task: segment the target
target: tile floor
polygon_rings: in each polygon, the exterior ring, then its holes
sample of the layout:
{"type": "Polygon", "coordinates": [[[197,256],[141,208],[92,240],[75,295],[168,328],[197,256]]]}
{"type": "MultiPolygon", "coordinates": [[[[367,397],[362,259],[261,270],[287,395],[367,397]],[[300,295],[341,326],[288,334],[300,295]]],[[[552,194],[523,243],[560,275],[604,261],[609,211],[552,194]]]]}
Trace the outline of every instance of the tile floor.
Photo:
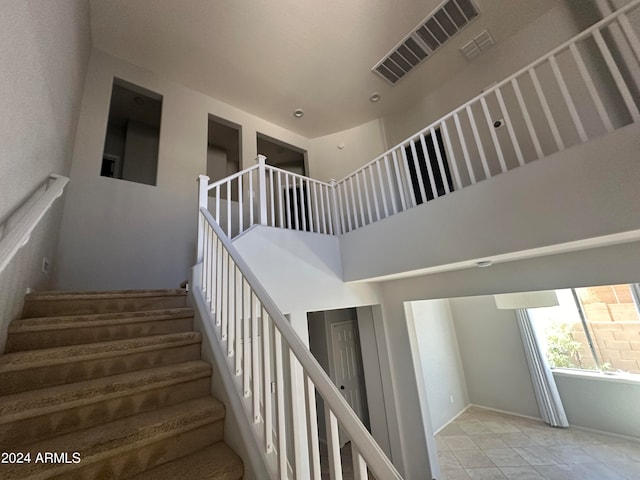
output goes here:
{"type": "Polygon", "coordinates": [[[565,429],[553,428],[541,422],[499,413],[475,407],[471,407],[439,433],[436,437],[443,480],[640,480],[640,443],[600,434],[590,433],[570,428],[565,429]]]}

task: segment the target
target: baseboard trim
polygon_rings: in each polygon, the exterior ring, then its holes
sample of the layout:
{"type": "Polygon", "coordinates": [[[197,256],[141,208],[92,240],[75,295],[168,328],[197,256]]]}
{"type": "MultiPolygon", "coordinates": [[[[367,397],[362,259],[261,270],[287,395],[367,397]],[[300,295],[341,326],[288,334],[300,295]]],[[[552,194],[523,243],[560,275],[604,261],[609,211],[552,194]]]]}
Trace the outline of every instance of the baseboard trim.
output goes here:
{"type": "Polygon", "coordinates": [[[451,424],[453,422],[472,406],[472,404],[468,404],[459,412],[442,426],[436,430],[433,434],[434,436],[451,424]]]}
{"type": "Polygon", "coordinates": [[[576,430],[584,431],[588,433],[593,433],[612,437],[619,438],[624,440],[633,442],[640,443],[640,438],[628,436],[611,432],[604,431],[576,425],[571,424],[570,427],[576,430]]]}
{"type": "Polygon", "coordinates": [[[540,417],[530,416],[519,413],[494,408],[480,405],[476,404],[470,404],[469,407],[473,407],[482,409],[495,412],[522,418],[539,421],[543,421],[540,417]]]}

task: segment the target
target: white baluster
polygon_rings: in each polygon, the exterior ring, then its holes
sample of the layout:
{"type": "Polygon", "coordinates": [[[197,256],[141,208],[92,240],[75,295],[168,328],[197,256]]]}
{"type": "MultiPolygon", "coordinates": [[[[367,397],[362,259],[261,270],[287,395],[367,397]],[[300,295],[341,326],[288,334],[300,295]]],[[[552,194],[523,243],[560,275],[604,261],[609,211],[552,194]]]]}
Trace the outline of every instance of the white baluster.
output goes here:
{"type": "MultiPolygon", "coordinates": [[[[397,184],[398,192],[400,198],[401,204],[401,212],[407,209],[405,197],[405,192],[402,183],[402,179],[400,173],[396,152],[395,149],[392,153],[392,157],[395,175],[397,184]]],[[[392,194],[392,200],[394,197],[392,194]]],[[[395,211],[395,204],[394,209],[395,211]]]]}
{"type": "Polygon", "coordinates": [[[486,97],[482,97],[480,100],[481,105],[490,134],[493,144],[497,154],[502,173],[506,173],[507,169],[503,153],[494,128],[493,125],[493,121],[490,114],[486,100],[486,97]]]}
{"type": "Polygon", "coordinates": [[[276,327],[274,330],[274,344],[275,348],[274,352],[275,360],[276,386],[277,433],[278,444],[278,472],[281,480],[288,479],[286,438],[285,401],[283,363],[283,357],[282,338],[279,331],[276,327]]]}
{"type": "Polygon", "coordinates": [[[285,228],[284,218],[283,203],[282,198],[283,194],[281,177],[281,173],[282,172],[278,171],[277,176],[277,184],[278,190],[277,189],[278,200],[278,207],[280,224],[280,228],[285,228]]]}
{"type": "Polygon", "coordinates": [[[539,139],[538,138],[525,102],[517,80],[515,77],[511,82],[513,88],[520,108],[527,127],[528,132],[532,140],[534,147],[536,151],[537,159],[541,158],[544,156],[539,139]]]}
{"type": "Polygon", "coordinates": [[[508,132],[510,137],[511,142],[514,148],[519,165],[522,166],[524,165],[524,158],[511,121],[509,113],[506,107],[502,93],[499,87],[495,91],[496,97],[500,108],[501,114],[503,118],[508,132]]]}
{"type": "MultiPolygon", "coordinates": [[[[403,169],[405,176],[405,183],[407,186],[409,195],[408,198],[408,202],[409,208],[417,206],[417,201],[409,168],[408,161],[406,153],[404,146],[400,146],[400,153],[401,151],[403,169]]],[[[415,174],[419,175],[419,169],[415,174]]]]}
{"type": "Polygon", "coordinates": [[[600,118],[606,131],[611,133],[614,129],[613,125],[600,96],[590,75],[575,43],[572,43],[569,48],[572,55],[578,67],[579,71],[597,111],[600,118]]]}
{"type": "Polygon", "coordinates": [[[609,70],[623,98],[625,104],[629,111],[634,122],[640,121],[640,113],[637,106],[621,73],[610,51],[599,30],[595,30],[593,35],[606,63],[609,70]]]}
{"type": "Polygon", "coordinates": [[[447,124],[445,119],[441,125],[447,151],[447,155],[451,162],[453,168],[455,181],[456,181],[456,187],[461,190],[462,184],[457,164],[454,153],[450,136],[448,130],[447,124]]]}
{"type": "Polygon", "coordinates": [[[467,169],[470,179],[472,185],[476,183],[475,174],[471,164],[469,152],[466,143],[463,131],[459,117],[457,112],[454,115],[454,120],[458,136],[463,153],[463,155],[467,169]]]}
{"type": "Polygon", "coordinates": [[[263,414],[264,428],[265,448],[267,453],[273,452],[273,432],[272,409],[271,354],[271,320],[268,316],[263,306],[261,306],[262,326],[262,351],[263,361],[262,365],[263,385],[264,392],[263,399],[263,414]]]}
{"type": "Polygon", "coordinates": [[[486,155],[482,143],[471,107],[472,106],[467,106],[466,109],[467,114],[472,130],[473,135],[476,143],[485,175],[485,179],[491,178],[491,174],[490,170],[488,166],[486,155]]]}
{"type": "Polygon", "coordinates": [[[242,175],[237,178],[238,203],[238,211],[239,233],[243,233],[244,229],[244,225],[243,198],[242,175]]]}
{"type": "Polygon", "coordinates": [[[378,160],[376,163],[376,169],[378,178],[378,182],[380,189],[380,193],[382,201],[383,207],[384,216],[385,218],[389,216],[389,212],[388,207],[382,174],[381,167],[381,162],[384,161],[385,163],[387,175],[387,182],[389,185],[390,179],[387,162],[387,156],[385,155],[382,160],[378,160]]]}
{"type": "Polygon", "coordinates": [[[354,473],[354,480],[368,480],[367,471],[367,466],[356,445],[352,441],[351,447],[352,453],[352,457],[354,473]]]}
{"type": "Polygon", "coordinates": [[[550,109],[549,105],[534,68],[532,68],[528,71],[541,105],[544,113],[559,151],[566,149],[556,123],[550,109]]]}
{"type": "Polygon", "coordinates": [[[259,344],[259,324],[263,317],[259,316],[260,306],[259,300],[251,289],[250,292],[251,329],[251,353],[252,365],[251,369],[252,389],[253,411],[253,416],[254,424],[259,423],[260,419],[260,367],[259,344]]]}
{"type": "MultiPolygon", "coordinates": [[[[376,186],[374,178],[373,166],[371,165],[365,169],[369,171],[369,177],[371,186],[371,190],[374,201],[374,206],[376,215],[375,222],[381,219],[379,206],[378,195],[376,192],[376,186]]],[[[367,202],[368,200],[368,191],[367,193],[367,202]]],[[[378,164],[378,162],[375,163],[378,164]]]]}
{"type": "Polygon", "coordinates": [[[329,459],[330,478],[333,480],[343,480],[342,471],[337,418],[325,402],[325,417],[327,432],[327,444],[329,459]]]}
{"type": "MultiPolygon", "coordinates": [[[[438,194],[435,182],[435,175],[432,168],[431,159],[429,155],[424,134],[421,133],[419,137],[421,147],[425,161],[430,186],[433,198],[438,198],[438,194]]],[[[412,150],[414,153],[414,158],[417,157],[415,146],[412,145],[412,150]]],[[[422,197],[424,203],[429,199],[426,195],[422,197]]],[[[423,187],[421,190],[425,188],[423,187]]]]}
{"type": "Polygon", "coordinates": [[[319,450],[318,428],[315,392],[315,387],[310,379],[305,372],[304,376],[307,422],[307,429],[309,452],[309,457],[311,461],[311,480],[321,480],[321,470],[319,450]]]}
{"type": "MultiPolygon", "coordinates": [[[[398,210],[394,188],[392,178],[391,170],[389,164],[389,159],[386,154],[384,157],[384,162],[386,174],[387,182],[389,189],[389,194],[391,202],[393,214],[397,214],[398,210]]],[[[395,172],[397,176],[397,168],[395,168],[395,172]]],[[[395,157],[394,159],[394,168],[395,166],[395,157]]]]}
{"type": "MultiPolygon", "coordinates": [[[[410,140],[410,148],[412,155],[412,160],[414,167],[415,174],[417,179],[422,202],[423,203],[427,202],[428,198],[427,196],[423,178],[422,170],[420,166],[414,140],[410,140]]],[[[432,182],[432,191],[435,192],[435,184],[433,184],[433,175],[426,147],[423,148],[424,156],[430,182],[432,182]]],[[[403,158],[407,161],[405,148],[402,147],[403,158]]],[[[410,179],[411,184],[413,184],[412,179],[410,179]]],[[[416,204],[418,203],[416,198],[416,204]]],[[[422,134],[421,137],[423,139],[422,134]]]]}
{"type": "Polygon", "coordinates": [[[572,98],[570,94],[557,62],[555,56],[551,56],[549,60],[554,76],[560,88],[562,95],[580,139],[583,143],[589,140],[572,98]]]}

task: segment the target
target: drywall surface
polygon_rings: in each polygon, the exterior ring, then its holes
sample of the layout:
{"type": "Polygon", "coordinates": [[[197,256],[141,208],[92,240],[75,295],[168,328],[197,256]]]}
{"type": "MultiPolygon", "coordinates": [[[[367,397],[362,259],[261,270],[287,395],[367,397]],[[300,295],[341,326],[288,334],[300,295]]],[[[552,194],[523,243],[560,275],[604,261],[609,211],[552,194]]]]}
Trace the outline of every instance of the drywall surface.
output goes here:
{"type": "Polygon", "coordinates": [[[637,153],[640,149],[640,124],[633,124],[587,143],[547,157],[506,173],[348,233],[339,237],[345,281],[366,279],[478,259],[489,259],[493,256],[640,229],[640,195],[636,194],[640,177],[640,164],[637,160],[637,153]]]}
{"type": "Polygon", "coordinates": [[[373,307],[368,306],[356,308],[365,381],[370,426],[373,437],[387,455],[391,458],[391,450],[389,437],[387,415],[381,372],[379,344],[383,340],[379,338],[381,335],[379,322],[374,314],[374,308],[379,310],[379,306],[373,307]]]}
{"type": "Polygon", "coordinates": [[[631,437],[640,438],[640,382],[629,380],[617,379],[586,374],[571,374],[554,371],[554,377],[570,424],[587,428],[631,437]]]}
{"type": "Polygon", "coordinates": [[[412,321],[418,349],[415,353],[421,370],[415,374],[422,375],[428,401],[428,411],[434,431],[438,431],[469,405],[469,400],[464,373],[450,307],[448,299],[410,302],[412,321]]]}
{"type": "MultiPolygon", "coordinates": [[[[395,145],[472,98],[481,93],[483,89],[515,72],[543,55],[556,46],[567,40],[580,31],[571,8],[585,9],[584,5],[578,4],[587,2],[558,2],[557,7],[553,8],[523,29],[467,64],[462,64],[458,75],[430,93],[412,107],[382,118],[389,146],[395,145]]],[[[593,12],[591,22],[596,20],[595,12],[593,12]]]]}
{"type": "Polygon", "coordinates": [[[381,303],[377,286],[364,283],[348,284],[343,282],[342,277],[338,239],[333,236],[261,226],[256,226],[233,241],[234,245],[279,307],[284,312],[329,310],[381,303]]]}
{"type": "Polygon", "coordinates": [[[450,299],[450,304],[468,391],[470,403],[478,405],[537,418],[539,414],[514,310],[497,310],[492,296],[450,299]]]}
{"type": "Polygon", "coordinates": [[[197,214],[197,177],[207,169],[207,134],[209,113],[242,126],[242,168],[255,164],[257,131],[307,149],[307,139],[215,99],[176,84],[165,78],[94,49],[91,56],[74,150],[70,186],[61,229],[59,254],[62,266],[57,277],[57,287],[63,289],[173,288],[188,277],[189,268],[195,261],[197,214]],[[112,85],[114,76],[162,95],[163,106],[156,187],[99,176],[107,123],[112,85]]]}
{"type": "MultiPolygon", "coordinates": [[[[0,224],[10,219],[10,223],[23,214],[29,206],[25,202],[52,173],[68,175],[70,166],[72,149],[91,44],[89,25],[89,7],[87,1],[45,2],[30,0],[8,0],[3,2],[0,18],[0,102],[2,110],[0,121],[0,224]]],[[[41,273],[42,257],[47,256],[52,270],[56,267],[55,251],[62,214],[63,197],[56,201],[36,228],[28,242],[16,255],[0,275],[0,353],[4,350],[8,323],[20,315],[26,288],[42,290],[50,288],[50,274],[41,273]]]]}
{"type": "Polygon", "coordinates": [[[0,101],[3,111],[0,121],[1,174],[0,179],[0,221],[22,202],[51,172],[68,175],[74,138],[91,43],[89,24],[89,7],[87,1],[45,2],[33,0],[3,0],[0,21],[0,63],[3,67],[0,76],[0,101]]]}
{"type": "MultiPolygon", "coordinates": [[[[4,352],[6,342],[8,325],[11,321],[21,316],[24,298],[27,288],[37,291],[43,291],[49,289],[52,270],[47,273],[42,272],[42,260],[44,256],[51,262],[55,257],[57,234],[62,216],[62,211],[64,200],[64,196],[56,200],[32,233],[27,244],[20,249],[4,270],[0,274],[0,353],[4,352]]],[[[50,268],[55,267],[51,263],[50,268]]]]}
{"type": "Polygon", "coordinates": [[[309,141],[309,164],[310,176],[327,182],[332,179],[339,180],[346,176],[383,153],[386,149],[383,126],[381,120],[375,120],[347,130],[321,137],[314,138],[309,141]]]}

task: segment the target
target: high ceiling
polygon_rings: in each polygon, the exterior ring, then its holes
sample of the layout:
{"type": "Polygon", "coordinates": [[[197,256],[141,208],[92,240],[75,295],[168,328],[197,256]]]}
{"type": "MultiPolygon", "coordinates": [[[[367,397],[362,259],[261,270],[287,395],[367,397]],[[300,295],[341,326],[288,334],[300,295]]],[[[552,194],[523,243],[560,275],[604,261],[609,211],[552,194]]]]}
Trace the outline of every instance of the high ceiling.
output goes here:
{"type": "Polygon", "coordinates": [[[562,0],[474,0],[480,10],[480,16],[431,57],[393,87],[370,71],[372,67],[443,1],[435,0],[91,0],[91,22],[94,47],[168,77],[177,82],[311,138],[346,129],[407,107],[465,68],[467,62],[457,49],[487,27],[499,44],[562,0]],[[379,103],[371,103],[368,96],[377,91],[383,96],[379,103]],[[292,112],[301,107],[306,115],[300,119],[294,118],[292,112]]]}

